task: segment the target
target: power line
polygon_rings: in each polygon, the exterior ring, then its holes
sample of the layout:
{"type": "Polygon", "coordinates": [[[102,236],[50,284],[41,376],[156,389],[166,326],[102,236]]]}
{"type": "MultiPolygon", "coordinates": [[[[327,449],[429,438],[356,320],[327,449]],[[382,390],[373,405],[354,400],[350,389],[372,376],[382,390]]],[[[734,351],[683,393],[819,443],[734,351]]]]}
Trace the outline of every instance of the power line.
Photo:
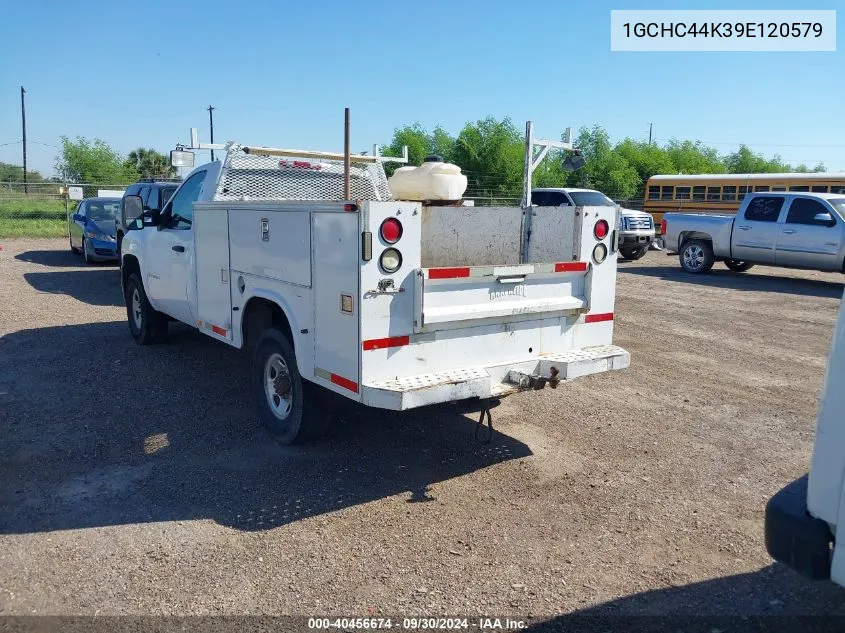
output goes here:
{"type": "Polygon", "coordinates": [[[18,141],[14,141],[0,144],[0,147],[11,145],[19,144],[23,141],[20,140],[16,140],[18,141]]]}

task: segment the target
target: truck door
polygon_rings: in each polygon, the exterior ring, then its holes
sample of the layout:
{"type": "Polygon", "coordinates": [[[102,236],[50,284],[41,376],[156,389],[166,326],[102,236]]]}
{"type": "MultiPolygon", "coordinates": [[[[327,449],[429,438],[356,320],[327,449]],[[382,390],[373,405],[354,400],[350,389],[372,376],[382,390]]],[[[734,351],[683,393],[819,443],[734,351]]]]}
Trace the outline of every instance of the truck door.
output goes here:
{"type": "Polygon", "coordinates": [[[784,204],[784,196],[755,196],[750,200],[743,213],[735,218],[734,223],[731,254],[733,259],[763,263],[775,264],[775,248],[780,227],[778,220],[784,204]]]}
{"type": "Polygon", "coordinates": [[[843,238],[843,222],[822,200],[799,197],[794,197],[788,207],[785,220],[781,225],[776,248],[776,263],[780,265],[838,271],[842,269],[842,261],[839,255],[841,242],[843,238]]]}
{"type": "Polygon", "coordinates": [[[200,197],[206,172],[201,171],[193,174],[177,191],[162,211],[162,220],[168,224],[158,228],[149,240],[149,250],[146,257],[148,293],[157,309],[182,322],[193,325],[194,321],[188,299],[188,282],[193,280],[189,273],[194,270],[194,247],[192,226],[193,216],[193,203],[200,197]]]}

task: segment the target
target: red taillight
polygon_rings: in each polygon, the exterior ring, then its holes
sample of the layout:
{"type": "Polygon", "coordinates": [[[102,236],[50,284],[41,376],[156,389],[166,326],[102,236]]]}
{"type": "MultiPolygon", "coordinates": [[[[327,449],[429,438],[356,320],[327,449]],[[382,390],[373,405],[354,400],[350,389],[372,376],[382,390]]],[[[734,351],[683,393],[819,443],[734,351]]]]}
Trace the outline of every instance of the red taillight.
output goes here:
{"type": "Polygon", "coordinates": [[[665,235],[667,231],[667,223],[665,218],[664,217],[661,221],[660,227],[661,235],[665,235]]]}
{"type": "Polygon", "coordinates": [[[380,228],[380,234],[383,241],[389,244],[394,244],[401,238],[403,230],[401,224],[398,219],[391,217],[383,221],[380,228]]]}
{"type": "Polygon", "coordinates": [[[594,227],[594,234],[596,238],[600,240],[605,238],[609,232],[609,225],[607,221],[602,219],[597,222],[594,227]]]}

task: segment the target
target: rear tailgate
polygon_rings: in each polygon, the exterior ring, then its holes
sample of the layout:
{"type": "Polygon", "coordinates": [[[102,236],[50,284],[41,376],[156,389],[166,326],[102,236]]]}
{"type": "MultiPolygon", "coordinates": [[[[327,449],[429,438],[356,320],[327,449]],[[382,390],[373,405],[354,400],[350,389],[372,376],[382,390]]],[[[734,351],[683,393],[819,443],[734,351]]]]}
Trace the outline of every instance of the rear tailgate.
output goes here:
{"type": "Polygon", "coordinates": [[[585,293],[588,263],[580,261],[497,266],[444,267],[422,268],[417,271],[415,290],[414,333],[422,333],[445,329],[461,328],[483,323],[486,319],[495,319],[499,322],[513,322],[569,315],[577,315],[587,311],[588,303],[585,293]]]}

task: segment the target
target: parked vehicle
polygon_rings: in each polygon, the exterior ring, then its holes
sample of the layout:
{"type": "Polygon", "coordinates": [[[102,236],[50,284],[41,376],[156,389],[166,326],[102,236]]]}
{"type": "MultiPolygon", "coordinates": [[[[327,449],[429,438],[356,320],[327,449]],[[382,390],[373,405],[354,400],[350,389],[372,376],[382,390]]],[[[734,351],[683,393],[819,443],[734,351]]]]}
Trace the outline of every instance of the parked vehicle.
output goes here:
{"type": "Polygon", "coordinates": [[[83,253],[86,263],[91,263],[95,261],[117,260],[116,228],[115,223],[120,214],[120,198],[95,197],[81,200],[74,211],[68,218],[68,231],[71,250],[75,253],[83,253]]]}
{"type": "Polygon", "coordinates": [[[810,472],[790,483],[768,500],[765,513],[765,541],[767,550],[773,558],[811,579],[817,580],[830,579],[841,586],[845,586],[845,545],[840,546],[836,537],[839,527],[845,520],[845,420],[842,413],[845,408],[845,312],[840,308],[827,365],[817,422],[810,472]]]}
{"type": "Polygon", "coordinates": [[[728,214],[735,214],[746,195],[753,193],[780,192],[805,192],[845,194],[845,173],[778,173],[732,174],[666,175],[655,175],[649,178],[645,189],[644,210],[653,216],[655,224],[659,227],[664,213],[677,212],[690,212],[728,214]]]}
{"type": "Polygon", "coordinates": [[[521,239],[524,216],[521,208],[487,208],[452,205],[432,206],[392,199],[380,156],[352,155],[347,171],[341,154],[227,145],[225,159],[195,168],[157,216],[141,211],[142,199],[134,194],[123,199],[127,230],[123,241],[121,278],[131,335],[141,345],[165,340],[169,319],[179,320],[230,346],[254,348],[251,386],[264,424],[285,444],[318,434],[322,423],[317,406],[323,397],[305,398],[306,389],[319,388],[369,406],[397,410],[473,399],[489,417],[489,401],[523,390],[554,387],[580,376],[628,367],[629,353],[612,343],[616,266],[617,209],[609,206],[584,206],[579,213],[540,208],[532,219],[535,236],[523,250],[521,239]]]}
{"type": "MultiPolygon", "coordinates": [[[[143,210],[149,212],[151,217],[157,215],[178,187],[180,181],[171,179],[144,179],[127,187],[123,196],[136,195],[141,197],[143,210]]],[[[121,212],[118,216],[118,220],[116,229],[117,247],[119,252],[126,229],[122,222],[123,199],[121,201],[121,212]]]]}
{"type": "Polygon", "coordinates": [[[842,272],[845,261],[845,194],[786,193],[749,194],[743,201],[736,216],[709,214],[664,214],[663,229],[665,247],[671,253],[678,253],[681,267],[690,274],[708,272],[716,261],[723,261],[730,270],[742,272],[757,264],[842,272]]]}
{"type": "MultiPolygon", "coordinates": [[[[655,228],[651,217],[648,213],[620,207],[619,240],[619,251],[624,259],[638,259],[644,256],[648,251],[655,238],[655,228]]],[[[566,206],[570,207],[583,206],[619,206],[604,194],[598,191],[588,189],[568,188],[534,188],[532,192],[532,204],[539,206],[566,206]]]]}

